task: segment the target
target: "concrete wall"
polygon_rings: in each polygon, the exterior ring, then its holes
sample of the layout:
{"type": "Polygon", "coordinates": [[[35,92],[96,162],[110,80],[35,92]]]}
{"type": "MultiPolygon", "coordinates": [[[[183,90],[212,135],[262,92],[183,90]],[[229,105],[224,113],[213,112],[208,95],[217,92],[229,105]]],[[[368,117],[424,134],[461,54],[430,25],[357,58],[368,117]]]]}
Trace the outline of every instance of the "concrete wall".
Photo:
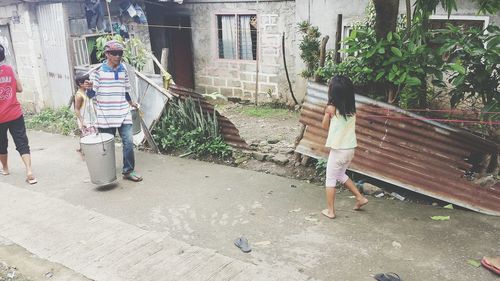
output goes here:
{"type": "MultiPolygon", "coordinates": [[[[335,37],[337,21],[337,14],[343,14],[343,26],[348,26],[352,23],[361,20],[365,17],[365,11],[368,4],[371,0],[296,0],[296,16],[297,22],[308,21],[314,26],[318,26],[322,36],[329,35],[330,39],[327,45],[327,49],[334,49],[335,37]]],[[[451,15],[458,15],[477,16],[478,7],[476,3],[470,0],[457,0],[458,11],[454,11],[451,15]]],[[[302,78],[298,75],[305,67],[300,57],[300,52],[298,48],[299,43],[295,45],[296,59],[297,81],[296,86],[297,90],[302,96],[305,91],[306,80],[302,78]]],[[[499,25],[500,21],[500,14],[493,16],[489,16],[489,22],[499,25]]],[[[400,0],[400,14],[406,14],[405,0],[400,0]]],[[[448,16],[439,4],[436,15],[448,16]]],[[[413,0],[412,2],[412,10],[413,8],[413,0]]]]}
{"type": "Polygon", "coordinates": [[[49,90],[47,73],[41,47],[40,33],[39,32],[35,6],[32,4],[21,4],[5,6],[0,7],[0,24],[4,25],[8,25],[10,30],[18,73],[24,89],[23,93],[18,94],[18,98],[25,108],[30,110],[41,108],[45,106],[45,101],[50,94],[49,90]],[[19,23],[11,19],[15,12],[19,17],[19,23]]]}
{"type": "Polygon", "coordinates": [[[259,56],[259,84],[258,97],[259,101],[268,102],[275,98],[284,101],[291,100],[284,70],[281,46],[283,32],[285,32],[285,44],[287,48],[287,65],[293,83],[295,79],[295,53],[291,51],[297,42],[295,36],[295,1],[265,1],[258,4],[251,1],[219,1],[224,3],[206,3],[202,1],[186,1],[181,5],[173,6],[181,13],[190,15],[191,19],[195,78],[195,89],[202,93],[219,92],[229,97],[239,97],[253,101],[255,97],[256,77],[256,61],[229,60],[219,59],[217,50],[216,13],[244,13],[257,14],[260,36],[259,56]]]}

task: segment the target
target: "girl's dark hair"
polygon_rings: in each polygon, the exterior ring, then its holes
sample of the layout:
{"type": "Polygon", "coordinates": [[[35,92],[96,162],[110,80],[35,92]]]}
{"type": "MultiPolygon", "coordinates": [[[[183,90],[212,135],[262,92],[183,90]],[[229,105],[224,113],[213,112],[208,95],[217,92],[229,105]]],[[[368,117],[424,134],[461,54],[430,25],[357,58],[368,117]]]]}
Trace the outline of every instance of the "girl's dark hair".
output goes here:
{"type": "Polygon", "coordinates": [[[0,44],[0,62],[4,61],[5,59],[5,50],[3,46],[3,45],[0,44]]]}
{"type": "Polygon", "coordinates": [[[354,87],[352,81],[348,77],[340,75],[336,75],[330,80],[328,92],[328,104],[334,106],[345,119],[349,116],[355,114],[356,110],[355,106],[355,102],[354,87]]]}

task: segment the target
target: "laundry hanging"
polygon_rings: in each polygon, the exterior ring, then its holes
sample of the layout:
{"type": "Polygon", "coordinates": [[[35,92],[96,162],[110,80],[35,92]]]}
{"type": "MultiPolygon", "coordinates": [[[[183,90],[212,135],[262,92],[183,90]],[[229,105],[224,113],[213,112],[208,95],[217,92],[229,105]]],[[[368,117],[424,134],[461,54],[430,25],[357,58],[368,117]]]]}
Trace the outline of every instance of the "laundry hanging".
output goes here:
{"type": "Polygon", "coordinates": [[[96,30],[100,30],[99,29],[100,26],[104,31],[105,27],[103,21],[104,16],[104,12],[103,7],[100,0],[85,0],[85,8],[84,6],[87,25],[88,29],[96,30]]]}

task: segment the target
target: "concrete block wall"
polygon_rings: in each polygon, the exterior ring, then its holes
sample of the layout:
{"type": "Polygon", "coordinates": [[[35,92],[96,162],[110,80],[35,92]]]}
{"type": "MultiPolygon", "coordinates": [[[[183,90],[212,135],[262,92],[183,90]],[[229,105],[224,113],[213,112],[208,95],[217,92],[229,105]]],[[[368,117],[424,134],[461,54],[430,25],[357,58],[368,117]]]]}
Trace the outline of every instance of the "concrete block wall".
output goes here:
{"type": "Polygon", "coordinates": [[[36,14],[36,10],[33,4],[23,3],[19,4],[0,7],[0,24],[9,26],[10,33],[12,40],[17,69],[18,74],[23,86],[23,92],[17,95],[19,101],[23,104],[23,108],[30,110],[40,109],[45,106],[47,98],[50,95],[49,90],[47,73],[41,47],[41,43],[36,14]],[[19,23],[12,20],[12,16],[15,12],[19,17],[19,23]]]}
{"type": "MultiPolygon", "coordinates": [[[[226,60],[218,58],[216,23],[216,15],[221,13],[256,14],[258,19],[258,29],[260,36],[258,47],[259,68],[258,85],[258,95],[259,102],[269,102],[273,100],[279,100],[286,103],[290,98],[289,89],[284,70],[281,47],[282,35],[285,31],[287,47],[295,44],[295,5],[293,1],[278,1],[262,3],[232,3],[201,3],[191,4],[187,2],[179,9],[188,10],[191,18],[195,77],[195,89],[202,93],[209,93],[218,92],[229,97],[238,97],[249,100],[255,100],[257,75],[256,70],[256,61],[242,60],[226,60]]],[[[291,51],[287,56],[287,64],[293,82],[294,76],[294,55],[291,51]]]]}

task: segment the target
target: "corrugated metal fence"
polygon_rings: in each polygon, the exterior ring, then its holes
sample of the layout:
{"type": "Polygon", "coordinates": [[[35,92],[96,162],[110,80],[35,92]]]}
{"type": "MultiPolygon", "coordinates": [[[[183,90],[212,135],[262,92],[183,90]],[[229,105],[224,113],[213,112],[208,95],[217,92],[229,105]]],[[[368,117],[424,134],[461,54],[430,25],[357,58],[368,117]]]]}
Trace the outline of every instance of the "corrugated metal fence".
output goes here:
{"type": "MultiPolygon", "coordinates": [[[[358,140],[358,146],[350,169],[356,172],[429,196],[480,212],[500,216],[500,182],[493,186],[483,187],[467,179],[464,173],[472,168],[472,164],[466,161],[475,155],[499,155],[499,145],[464,131],[435,122],[427,120],[423,117],[390,105],[357,95],[356,99],[357,119],[356,133],[358,140]]],[[[327,102],[327,86],[309,82],[300,120],[306,126],[303,137],[296,148],[296,152],[316,158],[327,158],[329,150],[324,147],[327,131],[320,127],[324,108],[327,102]]]]}

